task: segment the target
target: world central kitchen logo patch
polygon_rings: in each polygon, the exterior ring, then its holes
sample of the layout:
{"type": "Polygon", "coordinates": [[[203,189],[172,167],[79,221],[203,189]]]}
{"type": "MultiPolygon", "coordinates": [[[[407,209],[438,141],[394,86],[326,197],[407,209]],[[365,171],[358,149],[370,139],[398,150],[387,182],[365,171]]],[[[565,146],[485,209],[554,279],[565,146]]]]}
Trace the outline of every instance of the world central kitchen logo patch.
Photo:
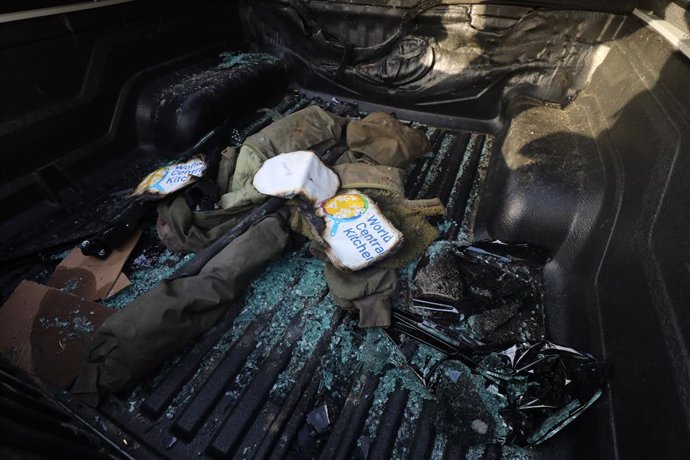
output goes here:
{"type": "Polygon", "coordinates": [[[327,252],[331,260],[336,266],[353,270],[359,270],[369,265],[395,251],[402,241],[402,235],[384,216],[373,201],[366,195],[354,191],[337,195],[322,203],[320,207],[320,214],[326,218],[326,230],[323,236],[330,248],[327,252]]]}
{"type": "Polygon", "coordinates": [[[154,171],[145,177],[132,194],[134,195],[151,194],[163,196],[167,195],[180,189],[195,181],[202,176],[206,168],[206,163],[203,156],[196,156],[186,162],[166,166],[154,171]]]}

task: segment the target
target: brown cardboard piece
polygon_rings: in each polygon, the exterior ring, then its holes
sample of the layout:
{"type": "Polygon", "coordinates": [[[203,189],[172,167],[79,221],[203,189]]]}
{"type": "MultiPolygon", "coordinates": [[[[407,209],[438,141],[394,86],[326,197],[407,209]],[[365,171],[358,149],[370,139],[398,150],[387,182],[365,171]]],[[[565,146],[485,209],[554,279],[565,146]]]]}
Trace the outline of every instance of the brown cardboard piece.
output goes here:
{"type": "Polygon", "coordinates": [[[78,247],[74,249],[61,261],[46,285],[91,300],[100,300],[108,297],[119,276],[126,261],[133,250],[141,234],[139,229],[130,239],[119,248],[115,249],[106,260],[101,260],[94,257],[83,255],[78,247]]]}
{"type": "Polygon", "coordinates": [[[130,286],[132,284],[128,278],[124,273],[120,273],[120,274],[116,280],[106,298],[107,299],[117,294],[124,289],[130,286]]]}
{"type": "Polygon", "coordinates": [[[23,281],[16,289],[0,309],[0,354],[9,362],[51,384],[65,388],[72,384],[78,373],[82,356],[94,331],[115,311],[80,297],[29,281],[23,281]]]}

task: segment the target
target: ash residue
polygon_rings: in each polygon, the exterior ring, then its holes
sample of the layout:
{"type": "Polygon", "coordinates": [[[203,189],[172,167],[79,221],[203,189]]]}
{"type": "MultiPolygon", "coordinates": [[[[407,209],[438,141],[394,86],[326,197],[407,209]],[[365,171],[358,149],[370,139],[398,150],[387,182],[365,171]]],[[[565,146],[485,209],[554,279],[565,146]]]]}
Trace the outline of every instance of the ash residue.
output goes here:
{"type": "Polygon", "coordinates": [[[71,323],[68,321],[63,320],[57,317],[52,318],[54,319],[40,318],[39,321],[40,325],[45,329],[58,328],[62,329],[68,327],[71,323]]]}
{"type": "Polygon", "coordinates": [[[80,315],[76,315],[72,321],[73,325],[73,329],[77,332],[84,334],[92,333],[95,329],[93,324],[85,317],[80,315]]]}
{"type": "Polygon", "coordinates": [[[39,318],[39,324],[44,329],[60,329],[61,337],[68,340],[74,340],[94,332],[95,328],[94,324],[86,317],[76,310],[70,312],[68,318],[60,317],[56,316],[52,318],[39,318]]]}
{"type": "Polygon", "coordinates": [[[252,71],[255,66],[266,63],[271,64],[277,63],[278,59],[272,55],[261,53],[223,52],[218,56],[217,63],[214,67],[192,73],[189,71],[187,75],[175,80],[175,83],[164,89],[158,96],[159,106],[163,107],[173,102],[179,95],[188,93],[194,91],[214,91],[213,86],[208,82],[217,81],[221,81],[221,79],[234,78],[237,72],[241,72],[252,71]]]}
{"type": "Polygon", "coordinates": [[[80,277],[74,277],[76,278],[71,278],[65,282],[65,284],[59,290],[64,292],[69,293],[75,290],[80,284],[82,280],[80,277]]]}
{"type": "Polygon", "coordinates": [[[228,69],[239,65],[244,66],[249,66],[264,62],[273,63],[278,62],[278,59],[272,55],[264,53],[253,53],[231,52],[223,52],[219,55],[221,62],[217,65],[217,69],[228,69]]]}
{"type": "Polygon", "coordinates": [[[417,271],[415,278],[415,283],[417,294],[427,297],[438,298],[451,304],[458,304],[462,296],[463,288],[463,284],[461,281],[461,273],[454,253],[450,251],[445,251],[435,254],[433,262],[428,264],[417,271]]]}

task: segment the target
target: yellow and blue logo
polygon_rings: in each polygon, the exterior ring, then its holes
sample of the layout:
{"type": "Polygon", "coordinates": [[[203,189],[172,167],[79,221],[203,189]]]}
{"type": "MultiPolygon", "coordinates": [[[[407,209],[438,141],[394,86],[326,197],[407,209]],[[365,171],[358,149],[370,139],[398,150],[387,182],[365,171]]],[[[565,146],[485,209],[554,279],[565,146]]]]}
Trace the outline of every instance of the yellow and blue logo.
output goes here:
{"type": "Polygon", "coordinates": [[[331,232],[331,236],[335,236],[339,224],[345,222],[352,221],[364,215],[369,208],[369,204],[367,200],[363,195],[351,193],[336,196],[322,203],[321,207],[325,215],[331,219],[334,224],[331,232]]]}

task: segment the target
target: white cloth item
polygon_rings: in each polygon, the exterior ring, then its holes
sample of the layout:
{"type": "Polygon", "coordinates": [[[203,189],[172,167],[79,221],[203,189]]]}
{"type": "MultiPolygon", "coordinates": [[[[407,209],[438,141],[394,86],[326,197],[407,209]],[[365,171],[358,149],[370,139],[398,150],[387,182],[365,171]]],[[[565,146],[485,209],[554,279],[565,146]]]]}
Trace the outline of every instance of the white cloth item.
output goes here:
{"type": "Polygon", "coordinates": [[[318,156],[310,151],[297,151],[288,153],[283,153],[266,160],[254,177],[253,184],[257,191],[263,194],[287,198],[291,198],[297,195],[302,195],[316,205],[330,198],[335,195],[340,185],[338,176],[320,160],[318,156]]]}

